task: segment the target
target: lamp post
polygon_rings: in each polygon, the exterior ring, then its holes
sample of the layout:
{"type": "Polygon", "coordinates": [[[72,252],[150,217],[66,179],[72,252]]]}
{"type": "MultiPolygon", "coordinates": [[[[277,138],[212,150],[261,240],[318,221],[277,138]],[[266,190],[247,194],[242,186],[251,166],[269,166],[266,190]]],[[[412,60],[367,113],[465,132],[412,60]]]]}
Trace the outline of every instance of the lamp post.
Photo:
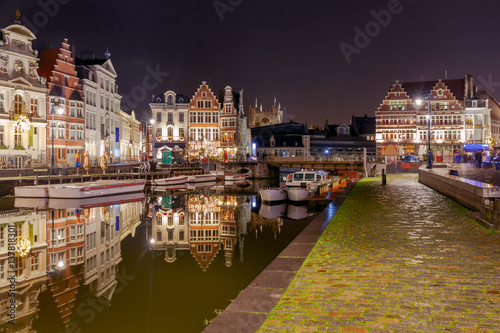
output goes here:
{"type": "MultiPolygon", "coordinates": [[[[51,173],[54,168],[55,164],[55,155],[54,140],[55,132],[54,134],[55,129],[55,125],[54,120],[55,111],[53,107],[51,107],[52,118],[52,122],[51,127],[52,133],[51,137],[52,143],[51,166],[51,173]]],[[[52,100],[52,104],[57,108],[57,112],[60,116],[64,111],[63,107],[61,105],[61,100],[58,98],[56,98],[52,100]]]]}
{"type": "MultiPolygon", "coordinates": [[[[428,125],[428,162],[427,167],[428,169],[432,169],[432,161],[431,142],[431,124],[430,105],[430,101],[427,101],[427,113],[426,117],[428,125]]],[[[420,106],[423,102],[420,98],[416,100],[416,104],[420,106]]]]}

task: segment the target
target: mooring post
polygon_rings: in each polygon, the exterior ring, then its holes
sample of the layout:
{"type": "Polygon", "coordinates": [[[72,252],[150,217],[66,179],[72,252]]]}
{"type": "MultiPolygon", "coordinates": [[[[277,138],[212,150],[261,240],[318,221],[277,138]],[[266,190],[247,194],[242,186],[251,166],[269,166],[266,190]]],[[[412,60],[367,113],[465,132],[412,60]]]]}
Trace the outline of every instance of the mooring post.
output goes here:
{"type": "Polygon", "coordinates": [[[22,177],[20,172],[19,175],[19,186],[23,185],[21,184],[22,182],[22,177]]]}

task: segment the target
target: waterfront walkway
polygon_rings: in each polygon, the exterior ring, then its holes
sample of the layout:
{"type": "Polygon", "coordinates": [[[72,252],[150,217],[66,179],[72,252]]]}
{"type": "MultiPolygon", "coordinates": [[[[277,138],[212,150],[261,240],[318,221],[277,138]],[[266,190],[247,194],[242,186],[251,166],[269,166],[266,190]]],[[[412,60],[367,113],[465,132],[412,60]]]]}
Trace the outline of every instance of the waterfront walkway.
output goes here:
{"type": "Polygon", "coordinates": [[[467,216],[467,208],[419,183],[416,174],[387,175],[387,186],[381,186],[381,178],[366,178],[358,182],[322,235],[282,296],[258,332],[500,332],[500,233],[488,230],[480,226],[467,216]]]}

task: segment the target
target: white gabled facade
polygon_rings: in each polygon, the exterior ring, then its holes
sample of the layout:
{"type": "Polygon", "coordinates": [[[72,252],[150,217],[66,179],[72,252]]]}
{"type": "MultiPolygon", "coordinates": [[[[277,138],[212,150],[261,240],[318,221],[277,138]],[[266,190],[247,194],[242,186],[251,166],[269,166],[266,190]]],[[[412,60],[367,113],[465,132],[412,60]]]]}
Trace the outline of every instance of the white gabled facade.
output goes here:
{"type": "Polygon", "coordinates": [[[111,163],[120,162],[120,135],[119,131],[121,119],[120,114],[120,110],[121,96],[118,92],[118,87],[116,83],[117,75],[107,52],[105,59],[98,59],[94,57],[92,53],[84,53],[82,59],[77,59],[77,67],[78,75],[81,81],[86,102],[86,131],[85,138],[86,148],[89,152],[90,159],[96,163],[105,152],[112,156],[111,163]]]}
{"type": "Polygon", "coordinates": [[[16,21],[16,23],[0,30],[0,163],[5,166],[19,168],[32,166],[38,162],[44,163],[46,154],[46,105],[45,100],[47,93],[46,80],[38,74],[38,52],[32,48],[32,42],[36,37],[31,31],[16,21]],[[25,116],[31,121],[31,127],[28,132],[22,133],[14,128],[20,116],[25,116]]]}

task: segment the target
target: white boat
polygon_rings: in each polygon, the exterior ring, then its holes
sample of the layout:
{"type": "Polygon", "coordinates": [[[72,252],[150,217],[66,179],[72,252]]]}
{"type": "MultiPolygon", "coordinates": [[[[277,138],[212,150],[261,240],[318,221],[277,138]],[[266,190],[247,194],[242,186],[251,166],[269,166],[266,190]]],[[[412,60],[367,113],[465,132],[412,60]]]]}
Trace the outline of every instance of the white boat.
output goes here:
{"type": "Polygon", "coordinates": [[[309,197],[314,194],[314,190],[306,188],[305,188],[292,187],[287,189],[287,192],[288,200],[298,202],[302,201],[306,201],[308,197],[309,197]]]}
{"type": "Polygon", "coordinates": [[[275,202],[286,201],[287,199],[287,192],[285,188],[271,188],[267,189],[261,189],[259,192],[262,201],[265,202],[275,202]]]}
{"type": "Polygon", "coordinates": [[[263,218],[267,219],[278,218],[286,215],[287,205],[288,204],[284,203],[282,204],[274,205],[270,205],[262,204],[260,207],[259,211],[259,215],[263,218]]]}
{"type": "Polygon", "coordinates": [[[307,188],[307,187],[315,189],[320,185],[332,183],[328,177],[329,173],[324,171],[318,170],[302,170],[291,174],[289,174],[286,179],[286,183],[285,183],[287,187],[303,187],[307,188]]]}
{"type": "Polygon", "coordinates": [[[159,185],[155,186],[151,189],[155,192],[164,192],[176,190],[187,190],[188,188],[188,184],[186,183],[182,183],[184,184],[179,184],[159,185]]]}
{"type": "Polygon", "coordinates": [[[188,176],[184,175],[182,176],[177,176],[166,178],[161,179],[157,179],[153,180],[154,185],[168,186],[169,185],[182,184],[186,183],[188,179],[188,176]]]}
{"type": "Polygon", "coordinates": [[[44,198],[48,197],[48,188],[56,185],[35,185],[31,186],[18,186],[14,188],[14,191],[15,197],[32,198],[44,198]]]}
{"type": "Polygon", "coordinates": [[[213,174],[204,174],[200,175],[192,175],[188,176],[187,182],[189,183],[206,182],[215,182],[217,179],[217,175],[213,174]]]}
{"type": "Polygon", "coordinates": [[[291,204],[290,203],[287,207],[287,217],[293,220],[297,220],[301,219],[306,218],[309,216],[308,209],[308,205],[298,206],[291,204]]]}
{"type": "Polygon", "coordinates": [[[75,199],[61,198],[49,198],[48,201],[47,207],[53,209],[81,208],[89,208],[96,207],[119,204],[138,201],[142,201],[146,198],[143,192],[136,192],[134,193],[129,193],[125,194],[102,197],[74,198],[75,199]]]}
{"type": "Polygon", "coordinates": [[[224,180],[227,181],[231,181],[246,180],[246,179],[248,176],[248,174],[244,173],[240,174],[228,174],[224,175],[224,180]]]}
{"type": "Polygon", "coordinates": [[[49,187],[48,192],[49,198],[85,198],[106,196],[137,192],[142,192],[144,188],[145,182],[144,180],[100,180],[92,183],[88,182],[82,183],[65,184],[61,186],[53,187],[49,187]]]}

